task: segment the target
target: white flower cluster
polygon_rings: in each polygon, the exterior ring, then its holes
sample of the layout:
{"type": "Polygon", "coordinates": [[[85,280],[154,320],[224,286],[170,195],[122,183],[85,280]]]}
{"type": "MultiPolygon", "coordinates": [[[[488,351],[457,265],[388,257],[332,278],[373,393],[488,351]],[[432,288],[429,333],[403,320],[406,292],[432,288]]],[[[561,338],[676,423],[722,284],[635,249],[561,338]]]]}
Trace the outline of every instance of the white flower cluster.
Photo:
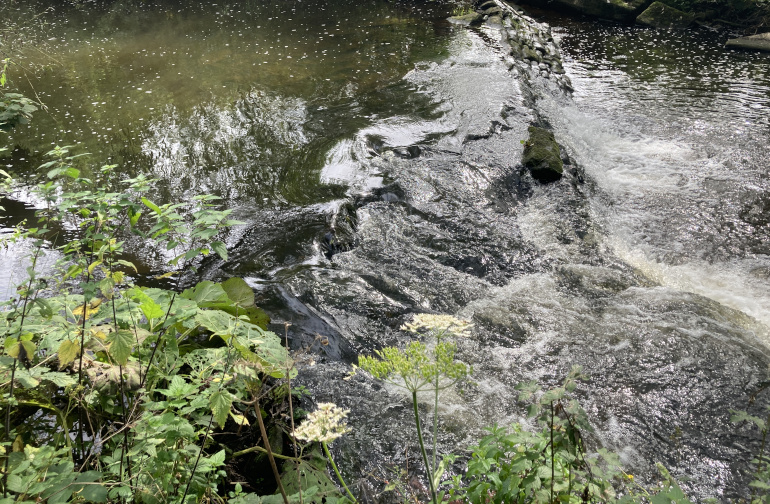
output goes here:
{"type": "Polygon", "coordinates": [[[346,423],[346,417],[350,410],[344,410],[333,403],[319,403],[317,410],[309,414],[307,419],[294,432],[294,437],[299,440],[313,442],[330,443],[351,430],[346,423]]]}
{"type": "Polygon", "coordinates": [[[415,333],[419,333],[425,330],[432,331],[443,336],[470,337],[470,328],[474,325],[466,320],[462,320],[450,315],[432,314],[423,313],[414,315],[411,323],[404,324],[400,329],[415,333]]]}

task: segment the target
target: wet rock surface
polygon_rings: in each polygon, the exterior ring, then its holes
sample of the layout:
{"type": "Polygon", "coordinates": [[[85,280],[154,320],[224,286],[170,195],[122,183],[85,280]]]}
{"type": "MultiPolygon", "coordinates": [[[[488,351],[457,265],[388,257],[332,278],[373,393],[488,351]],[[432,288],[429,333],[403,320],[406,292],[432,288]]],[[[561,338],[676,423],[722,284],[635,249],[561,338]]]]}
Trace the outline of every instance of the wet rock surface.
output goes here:
{"type": "Polygon", "coordinates": [[[726,43],[726,47],[730,48],[770,52],[770,33],[764,33],[755,35],[730,39],[726,43]]]}
{"type": "Polygon", "coordinates": [[[529,133],[529,137],[525,144],[522,160],[522,164],[527,168],[535,179],[541,182],[552,182],[561,178],[563,171],[563,165],[560,148],[554,137],[553,133],[542,128],[531,126],[528,128],[529,133]]]}
{"type": "Polygon", "coordinates": [[[636,18],[636,22],[639,24],[656,28],[669,29],[683,29],[689,27],[695,21],[695,15],[684,12],[669,6],[661,2],[655,1],[645,11],[636,18]]]}
{"type": "Polygon", "coordinates": [[[474,367],[473,383],[445,392],[441,397],[439,442],[442,452],[463,453],[492,423],[526,422],[525,406],[516,400],[515,384],[535,379],[546,387],[556,385],[573,364],[582,364],[591,378],[577,389],[596,432],[587,436],[592,450],[602,446],[619,452],[626,467],[642,483],[655,481],[654,462],[666,465],[696,500],[711,496],[725,500],[745,496],[749,476],[744,470],[761,442],[754,430],[729,423],[730,409],[746,409],[756,415],[767,400],[768,357],[757,343],[757,322],[704,297],[661,285],[621,259],[610,246],[601,216],[605,196],[573,157],[577,136],[554,156],[564,165],[561,178],[545,185],[520,167],[532,124],[544,125],[546,134],[555,129],[542,118],[545,95],[562,107],[570,103],[570,82],[564,72],[559,49],[548,28],[512,8],[488,0],[482,10],[501,8],[475,26],[461,27],[445,60],[418,64],[403,80],[438,111],[432,118],[399,124],[409,135],[392,134],[391,123],[371,125],[362,139],[368,156],[358,155],[362,171],[382,178],[380,187],[362,187],[352,181],[348,196],[323,209],[307,208],[269,221],[283,231],[264,232],[256,225],[233,254],[242,267],[225,266],[227,273],[248,276],[279,332],[287,321],[289,344],[310,357],[295,383],[307,386],[316,401],[332,401],[349,410],[353,432],[334,443],[335,458],[365,502],[399,502],[396,496],[383,492],[384,481],[408,466],[415,489],[421,487],[419,453],[408,399],[400,389],[379,383],[364,373],[349,376],[358,356],[388,345],[404,346],[414,336],[398,329],[415,312],[449,313],[473,320],[474,336],[459,342],[460,359],[474,367]],[[331,228],[350,245],[325,254],[324,239],[331,228]],[[302,244],[289,247],[279,245],[289,232],[302,244]]]}

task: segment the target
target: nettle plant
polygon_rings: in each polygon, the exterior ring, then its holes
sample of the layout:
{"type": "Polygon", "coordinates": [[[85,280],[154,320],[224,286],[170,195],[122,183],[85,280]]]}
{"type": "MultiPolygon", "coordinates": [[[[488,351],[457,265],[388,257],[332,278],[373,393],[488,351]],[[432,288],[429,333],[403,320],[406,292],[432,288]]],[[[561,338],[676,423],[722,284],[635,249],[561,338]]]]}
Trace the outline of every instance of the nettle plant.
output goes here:
{"type": "MultiPolygon", "coordinates": [[[[3,352],[0,358],[1,460],[3,470],[1,502],[133,501],[146,503],[183,502],[217,498],[228,452],[213,439],[213,431],[229,423],[244,427],[255,415],[262,426],[259,402],[265,380],[291,375],[290,359],[278,336],[266,330],[267,315],[255,305],[253,290],[241,279],[233,278],[221,283],[205,281],[179,293],[168,290],[134,286],[129,279],[135,265],[123,259],[125,229],[175,252],[170,265],[187,270],[202,256],[213,251],[226,259],[226,249],[219,237],[224,229],[238,223],[229,218],[229,210],[216,210],[213,197],[200,197],[185,205],[155,205],[146,196],[152,182],[142,177],[125,180],[122,192],[105,192],[97,179],[82,178],[66,148],[56,148],[48,154],[55,159],[43,166],[49,178],[33,191],[43,206],[37,213],[38,221],[18,229],[13,238],[33,245],[26,279],[0,312],[3,352]],[[50,243],[59,243],[61,273],[54,278],[39,277],[37,263],[50,243]],[[142,227],[141,219],[147,213],[151,222],[142,227]]],[[[96,177],[109,177],[115,167],[107,166],[96,177]]]]}
{"type": "Polygon", "coordinates": [[[647,489],[636,483],[633,476],[623,471],[617,454],[604,448],[591,452],[587,448],[584,435],[593,431],[585,412],[573,394],[579,381],[587,378],[580,366],[574,366],[567,375],[562,384],[544,392],[536,381],[518,384],[519,400],[528,404],[527,415],[535,420],[540,429],[533,432],[526,430],[518,423],[507,427],[492,426],[477,445],[470,448],[471,454],[464,476],[454,476],[449,493],[451,498],[473,504],[544,503],[619,503],[686,504],[690,503],[676,481],[662,465],[657,464],[662,480],[655,488],[647,489]]]}
{"type": "Polygon", "coordinates": [[[560,387],[543,392],[535,381],[518,385],[519,400],[529,402],[528,416],[535,418],[542,430],[530,433],[517,424],[508,429],[496,426],[489,429],[490,434],[482,438],[478,445],[471,448],[473,454],[467,465],[467,472],[462,480],[456,479],[452,495],[471,503],[552,502],[609,502],[615,497],[612,481],[620,472],[616,457],[603,450],[591,456],[587,456],[582,433],[592,431],[585,412],[571,395],[578,381],[584,377],[579,367],[573,367],[560,387]]]}
{"type": "Polygon", "coordinates": [[[3,91],[8,83],[8,72],[9,66],[13,63],[7,58],[0,60],[0,131],[7,131],[18,125],[27,124],[31,118],[33,112],[37,110],[36,103],[20,94],[3,91]]]}

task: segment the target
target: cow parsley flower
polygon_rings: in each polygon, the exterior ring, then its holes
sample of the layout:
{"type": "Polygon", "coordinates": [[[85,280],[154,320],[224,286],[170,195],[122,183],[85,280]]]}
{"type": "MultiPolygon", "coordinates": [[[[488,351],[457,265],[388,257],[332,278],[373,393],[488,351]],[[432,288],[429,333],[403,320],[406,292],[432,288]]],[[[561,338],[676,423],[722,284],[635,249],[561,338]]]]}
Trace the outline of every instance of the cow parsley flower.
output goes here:
{"type": "Polygon", "coordinates": [[[447,336],[466,337],[470,337],[470,330],[473,324],[466,320],[459,319],[451,315],[422,313],[413,315],[411,323],[404,324],[401,329],[409,332],[418,333],[429,331],[440,337],[447,336]]]}
{"type": "Polygon", "coordinates": [[[346,423],[346,417],[350,410],[344,410],[333,403],[319,403],[317,410],[309,414],[307,419],[294,431],[294,437],[299,440],[311,442],[330,443],[351,430],[346,423]]]}

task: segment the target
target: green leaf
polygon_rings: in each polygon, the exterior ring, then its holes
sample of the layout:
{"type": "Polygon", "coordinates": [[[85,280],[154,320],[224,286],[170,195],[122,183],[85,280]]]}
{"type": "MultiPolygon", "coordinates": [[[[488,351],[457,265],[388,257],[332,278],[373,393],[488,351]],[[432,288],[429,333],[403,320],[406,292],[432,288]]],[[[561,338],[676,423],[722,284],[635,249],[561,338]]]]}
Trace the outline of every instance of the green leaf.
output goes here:
{"type": "MultiPolygon", "coordinates": [[[[199,390],[195,384],[187,383],[180,375],[175,375],[172,379],[167,391],[167,397],[178,398],[184,398],[199,390]]],[[[163,392],[160,389],[159,392],[163,392]]]]}
{"type": "Polygon", "coordinates": [[[85,499],[86,502],[98,503],[107,502],[108,498],[108,489],[101,484],[96,483],[102,476],[101,472],[97,471],[87,471],[79,474],[75,481],[74,489],[74,493],[85,499]]]}
{"type": "Polygon", "coordinates": [[[32,341],[26,340],[25,341],[22,336],[22,340],[20,341],[19,358],[23,360],[26,359],[30,361],[33,360],[36,349],[36,345],[32,341]]]}
{"type": "Polygon", "coordinates": [[[223,261],[227,261],[228,255],[226,246],[223,242],[219,241],[215,241],[210,244],[211,248],[214,252],[218,254],[223,261]]]}
{"type": "Polygon", "coordinates": [[[134,263],[124,260],[120,259],[115,262],[118,264],[132,269],[136,272],[138,272],[137,268],[134,263]]]}
{"type": "Polygon", "coordinates": [[[108,497],[109,489],[101,484],[92,484],[88,485],[84,485],[78,494],[80,496],[84,498],[86,502],[95,503],[103,503],[108,501],[108,497]]]}
{"type": "Polygon", "coordinates": [[[221,283],[221,286],[229,299],[236,304],[242,307],[249,307],[255,305],[255,296],[252,288],[241,278],[237,277],[233,277],[221,283]]]}
{"type": "Polygon", "coordinates": [[[194,258],[202,252],[201,248],[193,248],[195,249],[188,250],[183,256],[186,262],[194,258]]]}
{"type": "Polygon", "coordinates": [[[145,197],[142,197],[141,200],[143,204],[159,215],[162,213],[160,208],[145,197]]]}
{"type": "Polygon", "coordinates": [[[21,350],[21,345],[17,338],[11,337],[7,337],[4,343],[5,349],[7,354],[15,359],[17,359],[21,350]]]}
{"type": "Polygon", "coordinates": [[[165,314],[165,312],[160,305],[155,302],[151,300],[147,300],[143,302],[138,306],[148,320],[151,320],[163,317],[165,314]]]}
{"type": "Polygon", "coordinates": [[[60,368],[64,367],[75,360],[80,354],[80,344],[78,340],[64,340],[60,345],[58,351],[58,356],[60,368]]]}
{"type": "Polygon", "coordinates": [[[7,486],[10,491],[18,493],[24,493],[29,483],[25,483],[25,481],[17,474],[12,474],[8,476],[7,486]]]}
{"type": "Polygon", "coordinates": [[[228,306],[233,303],[221,285],[210,281],[202,281],[195,286],[182,292],[181,297],[194,301],[202,308],[228,306]]]}
{"type": "Polygon", "coordinates": [[[238,316],[245,315],[251,323],[265,330],[270,320],[269,316],[260,308],[254,306],[254,293],[245,281],[237,277],[233,277],[220,284],[209,281],[202,281],[194,287],[186,290],[180,296],[184,298],[195,301],[200,308],[213,308],[224,311],[231,315],[238,316]]]}
{"type": "Polygon", "coordinates": [[[125,365],[128,361],[128,359],[131,354],[135,336],[130,330],[119,330],[109,334],[106,339],[109,344],[109,352],[112,358],[121,366],[125,365]]]}
{"type": "Polygon", "coordinates": [[[28,389],[32,389],[36,388],[39,384],[39,380],[35,379],[25,368],[19,368],[16,373],[16,380],[20,383],[23,388],[28,389]]]}
{"type": "Polygon", "coordinates": [[[544,405],[563,398],[566,392],[564,388],[558,387],[553,389],[546,391],[540,399],[540,403],[544,405]]]}
{"type": "Polygon", "coordinates": [[[216,467],[220,466],[224,464],[226,454],[224,448],[218,452],[210,456],[208,460],[211,465],[216,467]]]}
{"type": "Polygon", "coordinates": [[[290,494],[314,487],[318,490],[318,498],[309,500],[319,502],[323,499],[328,502],[330,498],[340,497],[340,493],[336,485],[332,482],[327,473],[327,460],[318,446],[311,451],[309,460],[302,460],[297,464],[288,464],[288,470],[285,465],[281,478],[286,491],[290,494]]]}
{"type": "Polygon", "coordinates": [[[52,317],[54,313],[51,305],[46,299],[42,298],[36,298],[33,302],[37,307],[38,305],[40,315],[45,318],[49,318],[52,317]]]}
{"type": "Polygon", "coordinates": [[[739,423],[737,422],[747,421],[756,425],[761,430],[765,430],[765,420],[755,416],[750,415],[745,411],[739,411],[731,410],[732,415],[730,419],[732,423],[739,423]]]}
{"type": "Polygon", "coordinates": [[[132,207],[129,207],[128,212],[130,224],[131,228],[137,227],[136,226],[142,214],[142,210],[136,210],[132,207]]]}
{"type": "Polygon", "coordinates": [[[263,330],[262,328],[219,310],[199,310],[194,321],[201,327],[206,329],[227,341],[235,337],[233,344],[243,358],[262,367],[262,371],[276,378],[283,377],[290,362],[288,351],[282,346],[280,338],[272,332],[263,330]]]}
{"type": "MultiPolygon", "coordinates": [[[[265,501],[258,494],[254,493],[246,493],[238,495],[227,500],[228,504],[265,504],[265,501]]],[[[307,499],[309,495],[305,492],[304,498],[307,499]]],[[[281,502],[278,504],[284,504],[281,496],[278,497],[281,497],[281,502]]],[[[0,501],[0,504],[4,504],[4,503],[0,501]]],[[[13,502],[9,503],[10,504],[14,503],[13,502]]]]}
{"type": "Polygon", "coordinates": [[[247,324],[247,322],[241,320],[223,311],[217,310],[203,310],[199,309],[195,317],[195,322],[200,326],[209,331],[213,334],[221,337],[226,340],[231,336],[237,332],[238,325],[247,324]]]}
{"type": "Polygon", "coordinates": [[[232,405],[232,396],[226,391],[215,391],[210,398],[210,408],[215,419],[220,428],[224,428],[232,405]]]}
{"type": "Polygon", "coordinates": [[[47,381],[52,383],[58,387],[66,387],[77,383],[77,378],[65,373],[53,371],[48,371],[38,376],[43,381],[47,381]]]}

